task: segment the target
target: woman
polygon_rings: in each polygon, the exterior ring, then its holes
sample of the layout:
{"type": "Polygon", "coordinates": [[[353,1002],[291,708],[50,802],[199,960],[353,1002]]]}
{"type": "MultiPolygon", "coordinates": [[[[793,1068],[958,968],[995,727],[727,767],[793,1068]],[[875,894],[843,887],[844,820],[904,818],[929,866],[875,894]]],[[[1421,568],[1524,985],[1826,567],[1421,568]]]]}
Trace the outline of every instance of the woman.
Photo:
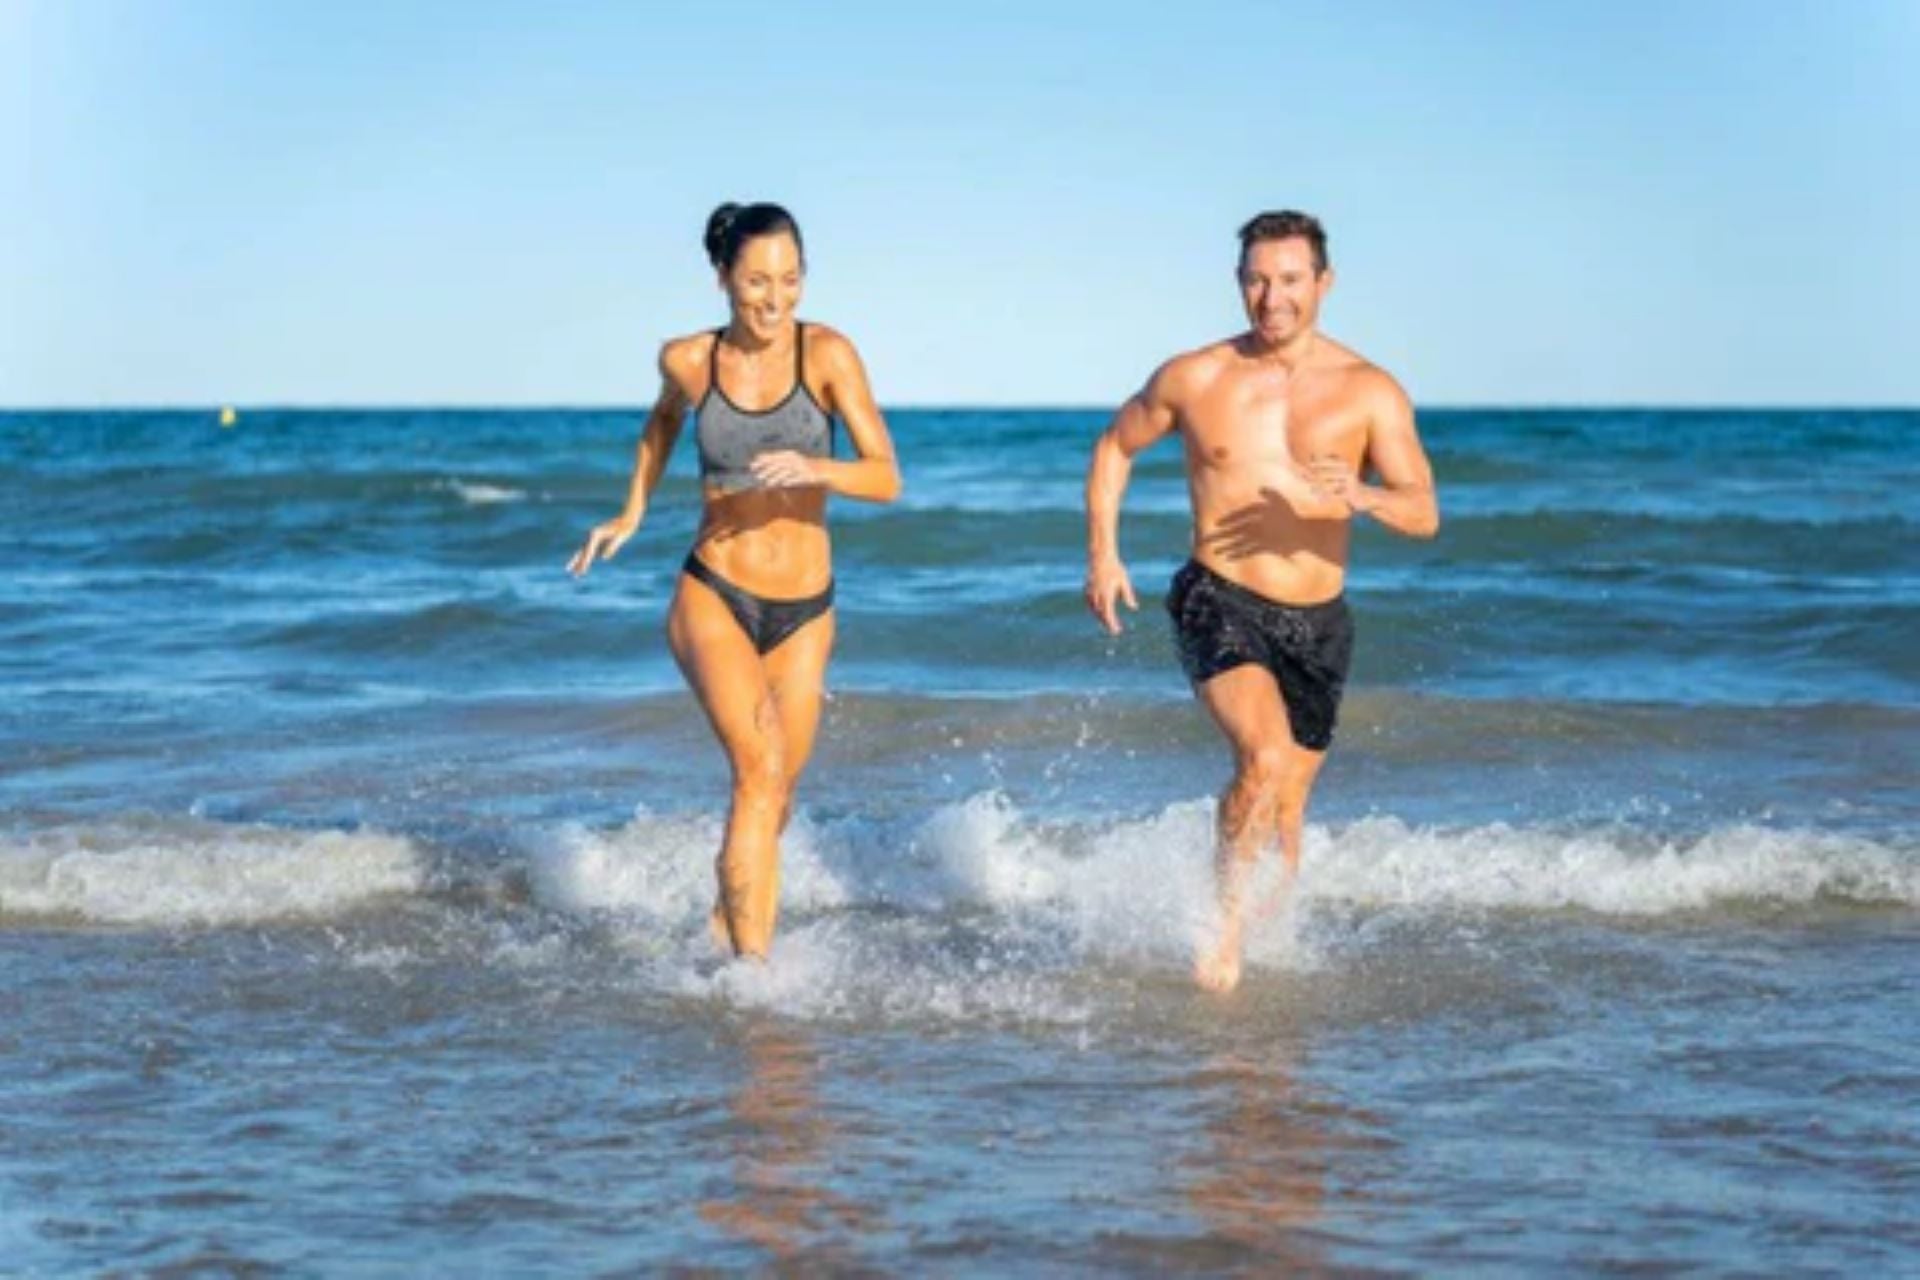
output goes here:
{"type": "Polygon", "coordinates": [[[569,566],[577,577],[616,553],[637,529],[690,408],[696,413],[704,514],[668,616],[670,649],[730,759],[734,790],[718,866],[719,894],[712,918],[714,935],[740,956],[765,958],[775,926],[779,877],[778,839],[790,816],[793,788],[810,755],[819,718],[824,672],[834,636],[833,583],[825,511],[828,492],[884,503],[898,496],[900,479],[889,436],[852,342],[830,328],[797,320],[806,262],[799,227],[779,205],[724,205],[711,215],[704,242],[732,311],[727,327],[669,341],[660,354],[663,387],[642,434],[625,510],[594,529],[569,566]],[[833,458],[833,418],[844,422],[857,458],[833,458]]]}

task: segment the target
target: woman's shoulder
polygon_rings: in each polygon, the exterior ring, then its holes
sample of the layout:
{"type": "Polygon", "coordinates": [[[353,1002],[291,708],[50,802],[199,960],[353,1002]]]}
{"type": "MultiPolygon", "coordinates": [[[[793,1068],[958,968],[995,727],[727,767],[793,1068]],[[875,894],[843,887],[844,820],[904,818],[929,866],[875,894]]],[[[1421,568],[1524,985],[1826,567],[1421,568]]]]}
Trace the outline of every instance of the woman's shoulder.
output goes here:
{"type": "Polygon", "coordinates": [[[696,356],[703,359],[710,355],[718,336],[716,330],[707,329],[668,339],[662,344],[661,355],[663,360],[673,359],[678,360],[696,356]]]}
{"type": "Polygon", "coordinates": [[[662,344],[659,356],[659,365],[662,375],[679,383],[688,391],[705,381],[707,368],[717,337],[713,331],[706,330],[669,339],[662,344]]]}
{"type": "Polygon", "coordinates": [[[804,354],[809,364],[817,363],[829,369],[858,363],[859,357],[852,340],[840,331],[824,323],[809,320],[804,322],[803,336],[804,354]]]}

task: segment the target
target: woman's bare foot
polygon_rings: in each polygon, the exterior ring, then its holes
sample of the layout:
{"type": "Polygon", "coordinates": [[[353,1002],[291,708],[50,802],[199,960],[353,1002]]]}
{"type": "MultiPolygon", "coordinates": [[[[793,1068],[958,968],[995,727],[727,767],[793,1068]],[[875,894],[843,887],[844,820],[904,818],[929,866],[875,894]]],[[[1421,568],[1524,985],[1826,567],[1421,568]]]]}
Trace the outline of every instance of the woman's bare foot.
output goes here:
{"type": "Polygon", "coordinates": [[[1210,946],[1204,943],[1196,957],[1194,972],[1195,982],[1204,989],[1220,993],[1232,991],[1238,985],[1241,975],[1241,939],[1239,922],[1223,924],[1218,939],[1210,946]]]}

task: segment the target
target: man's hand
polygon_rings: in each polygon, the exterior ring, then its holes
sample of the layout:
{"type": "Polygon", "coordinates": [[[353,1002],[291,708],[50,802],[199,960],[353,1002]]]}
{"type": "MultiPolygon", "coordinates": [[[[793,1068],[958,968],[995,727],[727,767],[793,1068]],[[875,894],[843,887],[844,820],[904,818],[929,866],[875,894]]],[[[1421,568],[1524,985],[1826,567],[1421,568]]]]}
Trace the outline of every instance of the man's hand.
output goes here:
{"type": "Polygon", "coordinates": [[[1090,562],[1085,589],[1085,598],[1090,610],[1110,634],[1117,635],[1122,631],[1116,608],[1117,601],[1124,601],[1130,610],[1137,611],[1139,607],[1126,570],[1117,557],[1108,557],[1090,562]]]}
{"type": "Polygon", "coordinates": [[[1339,502],[1351,513],[1365,513],[1374,506],[1372,490],[1362,482],[1355,468],[1337,455],[1321,454],[1309,459],[1306,473],[1316,495],[1322,498],[1339,502]]]}

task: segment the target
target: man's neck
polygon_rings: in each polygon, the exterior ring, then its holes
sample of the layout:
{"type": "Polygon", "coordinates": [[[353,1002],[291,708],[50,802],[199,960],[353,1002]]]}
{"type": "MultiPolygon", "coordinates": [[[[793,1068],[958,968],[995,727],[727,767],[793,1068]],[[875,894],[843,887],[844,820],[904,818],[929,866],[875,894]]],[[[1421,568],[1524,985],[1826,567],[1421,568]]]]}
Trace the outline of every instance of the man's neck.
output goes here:
{"type": "Polygon", "coordinates": [[[1318,345],[1318,333],[1312,329],[1279,344],[1268,344],[1261,341],[1256,332],[1249,331],[1242,349],[1250,358],[1262,364],[1276,365],[1290,372],[1305,366],[1310,360],[1318,345]]]}

